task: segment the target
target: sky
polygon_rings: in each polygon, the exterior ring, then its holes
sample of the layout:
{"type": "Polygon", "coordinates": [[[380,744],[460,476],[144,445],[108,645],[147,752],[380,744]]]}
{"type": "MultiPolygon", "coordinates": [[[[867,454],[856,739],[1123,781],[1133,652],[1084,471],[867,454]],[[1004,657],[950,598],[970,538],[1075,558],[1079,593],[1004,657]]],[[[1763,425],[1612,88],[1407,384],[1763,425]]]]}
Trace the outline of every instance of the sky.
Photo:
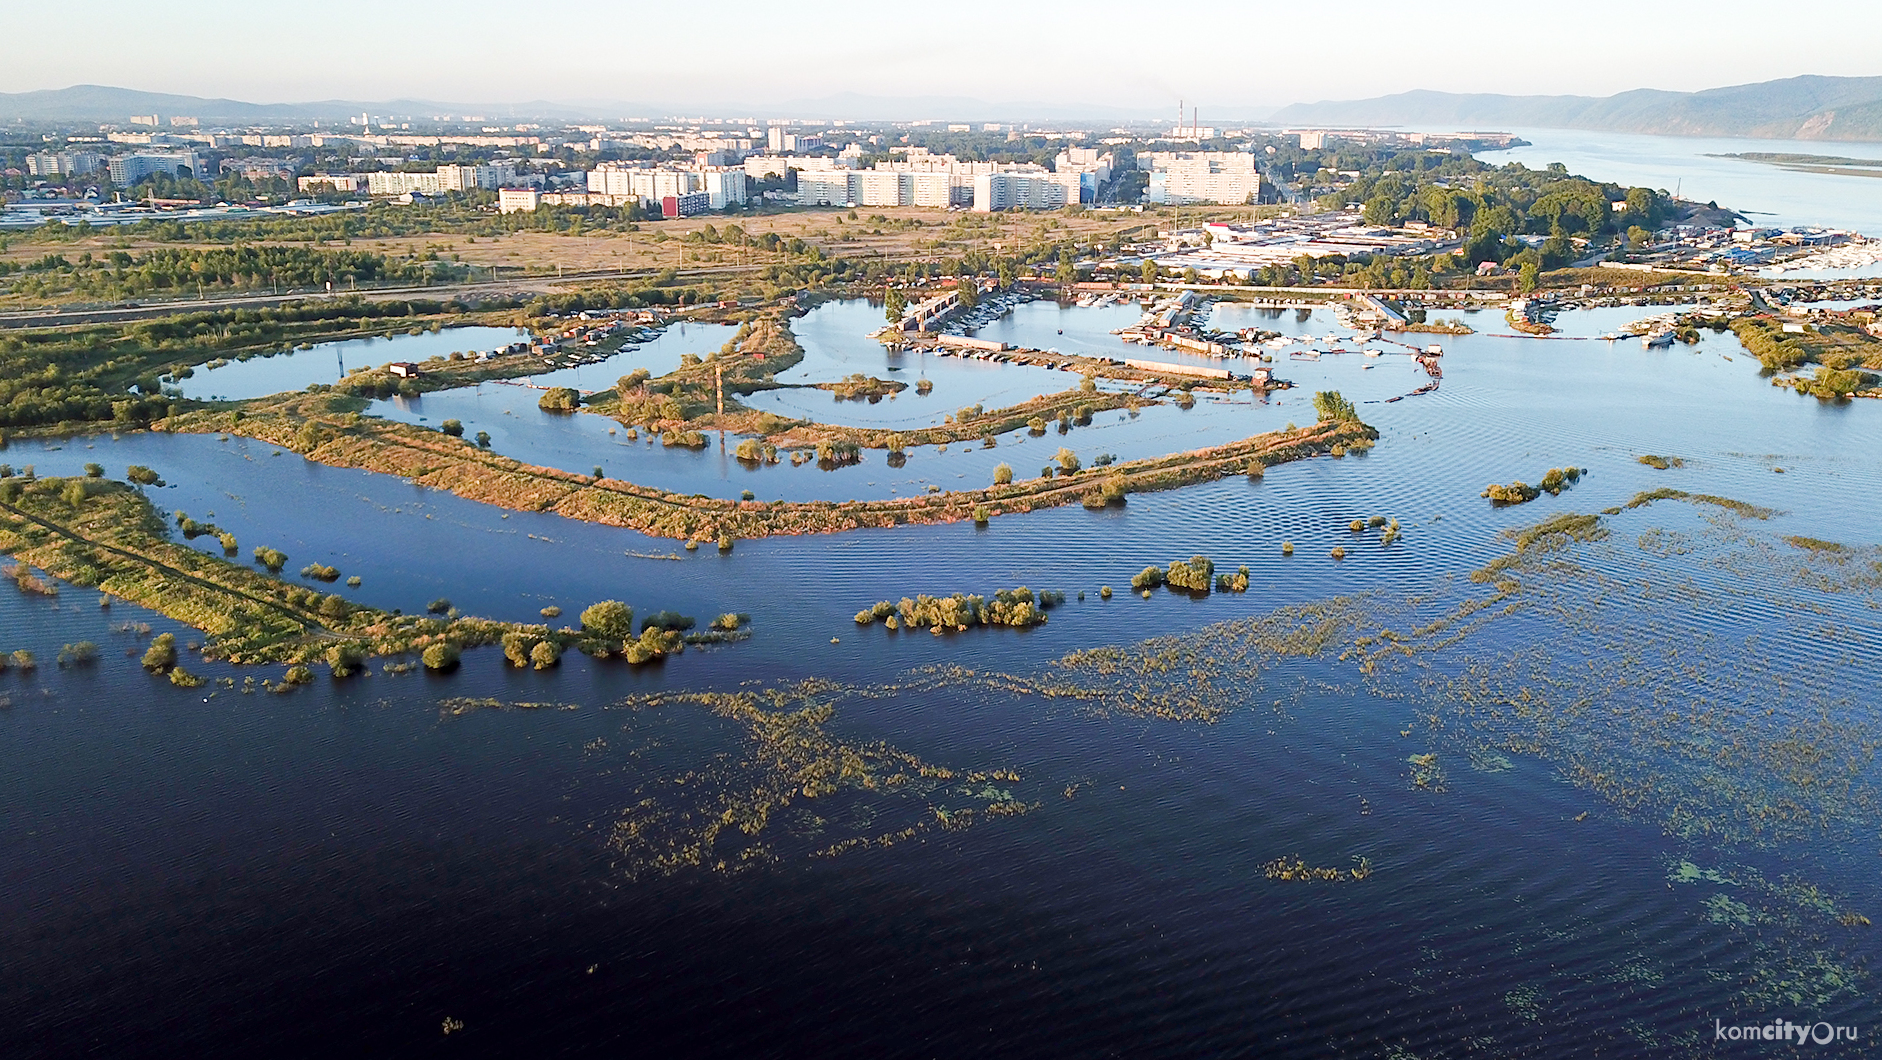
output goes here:
{"type": "Polygon", "coordinates": [[[724,0],[702,6],[634,0],[453,0],[331,0],[283,6],[216,0],[152,6],[147,0],[89,0],[78,22],[67,5],[22,3],[6,15],[0,47],[0,91],[19,92],[85,83],[259,102],[415,98],[450,102],[621,101],[709,112],[854,93],[877,97],[968,97],[996,102],[1173,112],[1178,98],[1201,106],[1203,123],[1292,102],[1360,98],[1417,88],[1467,92],[1603,95],[1638,87],[1690,90],[1810,74],[1882,75],[1882,51],[1834,43],[1882,37],[1882,5],[1872,0],[1817,0],[1778,18],[1768,3],[1733,0],[1593,0],[1528,8],[1487,0],[1346,0],[1337,4],[1202,0],[1170,5],[1087,0],[1082,3],[972,0],[920,5],[724,0]]]}

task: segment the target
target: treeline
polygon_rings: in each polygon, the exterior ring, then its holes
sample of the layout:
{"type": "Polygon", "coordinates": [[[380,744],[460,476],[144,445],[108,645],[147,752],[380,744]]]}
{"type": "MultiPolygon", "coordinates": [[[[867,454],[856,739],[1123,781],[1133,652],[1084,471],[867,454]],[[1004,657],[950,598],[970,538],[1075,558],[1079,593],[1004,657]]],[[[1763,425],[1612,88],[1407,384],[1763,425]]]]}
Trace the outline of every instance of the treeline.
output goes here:
{"type": "Polygon", "coordinates": [[[358,330],[452,312],[461,305],[420,300],[373,302],[349,298],[295,303],[278,307],[232,309],[183,314],[128,323],[10,332],[0,336],[0,428],[19,428],[83,422],[138,426],[168,414],[174,401],[162,391],[162,376],[183,373],[219,352],[258,347],[277,347],[304,337],[358,330]]]}
{"type": "Polygon", "coordinates": [[[1579,256],[1574,240],[1605,241],[1630,235],[1638,239],[1667,222],[1677,209],[1670,198],[1653,189],[1592,181],[1572,174],[1559,162],[1539,171],[1517,164],[1495,167],[1463,153],[1342,146],[1288,161],[1293,170],[1310,183],[1317,173],[1360,174],[1348,185],[1322,196],[1321,204],[1333,209],[1360,202],[1367,223],[1389,225],[1422,222],[1464,234],[1467,262],[1495,261],[1505,265],[1526,254],[1543,268],[1559,267],[1579,256]],[[1517,237],[1546,236],[1540,247],[1531,247],[1517,237]]]}
{"type": "Polygon", "coordinates": [[[464,269],[439,259],[436,251],[408,259],[395,259],[373,252],[274,245],[242,245],[226,248],[158,248],[136,255],[119,249],[96,256],[88,251],[72,259],[56,252],[27,263],[0,262],[0,275],[25,274],[10,284],[15,293],[30,296],[54,290],[68,290],[103,298],[144,296],[152,293],[210,288],[218,290],[257,290],[275,286],[297,288],[383,283],[421,283],[431,278],[456,279],[464,269]]]}

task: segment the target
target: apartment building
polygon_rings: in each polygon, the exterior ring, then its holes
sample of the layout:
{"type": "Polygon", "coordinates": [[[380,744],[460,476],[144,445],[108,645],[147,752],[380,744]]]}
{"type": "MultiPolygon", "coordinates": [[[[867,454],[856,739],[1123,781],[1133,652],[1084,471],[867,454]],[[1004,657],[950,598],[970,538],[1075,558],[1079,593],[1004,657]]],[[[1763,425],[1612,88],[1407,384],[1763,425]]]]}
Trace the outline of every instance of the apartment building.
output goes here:
{"type": "Polygon", "coordinates": [[[112,183],[121,187],[132,185],[156,173],[165,173],[174,177],[185,172],[192,177],[204,174],[204,162],[194,151],[160,153],[143,153],[120,156],[109,160],[107,168],[112,183]]]}
{"type": "Polygon", "coordinates": [[[1175,205],[1198,203],[1239,204],[1257,202],[1260,194],[1261,177],[1252,155],[1244,152],[1158,152],[1139,155],[1139,168],[1150,169],[1150,178],[1144,194],[1144,202],[1175,205]]]}
{"type": "Polygon", "coordinates": [[[974,177],[973,210],[977,212],[994,212],[1011,209],[1054,209],[1080,201],[1081,185],[1080,175],[1076,173],[1054,173],[1041,169],[1032,171],[1015,171],[981,174],[974,177]]]}
{"type": "Polygon", "coordinates": [[[67,152],[29,154],[26,159],[28,175],[36,177],[55,177],[80,176],[92,173],[103,167],[105,163],[103,156],[92,152],[73,151],[67,152]]]}

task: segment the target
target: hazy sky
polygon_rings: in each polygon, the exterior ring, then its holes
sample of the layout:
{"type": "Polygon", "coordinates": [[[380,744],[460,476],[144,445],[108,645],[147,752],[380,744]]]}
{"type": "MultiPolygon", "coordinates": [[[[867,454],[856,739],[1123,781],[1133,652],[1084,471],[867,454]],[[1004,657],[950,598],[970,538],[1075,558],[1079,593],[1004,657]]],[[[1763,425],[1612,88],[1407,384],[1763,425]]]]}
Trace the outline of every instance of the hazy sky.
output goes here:
{"type": "Polygon", "coordinates": [[[936,4],[721,0],[715,3],[482,0],[326,0],[289,6],[213,0],[152,5],[146,0],[89,0],[78,18],[68,4],[19,3],[5,16],[0,51],[0,91],[20,91],[89,83],[263,102],[410,97],[471,103],[531,100],[621,100],[701,109],[811,98],[849,91],[875,96],[966,96],[989,100],[1172,109],[1178,97],[1202,104],[1204,122],[1247,107],[1375,95],[1414,88],[1519,93],[1606,94],[1636,86],[1687,90],[1806,74],[1882,75],[1882,52],[1850,44],[1882,38],[1882,7],[1873,0],[1821,0],[1782,7],[1736,0],[1592,0],[1525,7],[1487,0],[1321,3],[1207,0],[1178,4],[965,0],[936,4]]]}

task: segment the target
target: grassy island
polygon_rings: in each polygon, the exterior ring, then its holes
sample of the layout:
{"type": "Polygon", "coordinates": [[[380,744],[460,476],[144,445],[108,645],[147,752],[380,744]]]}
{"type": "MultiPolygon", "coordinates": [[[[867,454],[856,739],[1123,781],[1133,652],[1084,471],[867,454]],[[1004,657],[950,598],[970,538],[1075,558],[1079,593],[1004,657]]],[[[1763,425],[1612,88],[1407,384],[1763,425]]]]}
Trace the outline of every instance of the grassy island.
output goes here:
{"type": "MultiPolygon", "coordinates": [[[[94,587],[203,630],[209,636],[204,655],[239,663],[326,663],[342,677],[367,657],[418,652],[431,669],[450,669],[463,649],[484,645],[521,643],[538,658],[572,648],[597,656],[620,655],[635,663],[683,649],[685,643],[743,639],[743,616],[721,616],[711,631],[687,635],[693,621],[665,611],[651,618],[639,637],[632,634],[632,610],[612,600],[583,613],[583,628],[555,630],[546,625],[509,623],[455,615],[428,617],[392,614],[293,583],[170,540],[170,525],[139,490],[125,483],[90,478],[0,479],[0,549],[19,562],[12,576],[23,584],[46,584],[29,573],[34,567],[79,586],[94,587]]],[[[173,639],[154,642],[144,664],[156,672],[171,672],[177,663],[173,639]]],[[[324,582],[330,568],[313,565],[305,573],[324,582]]]]}
{"type": "MultiPolygon", "coordinates": [[[[1253,463],[1269,466],[1371,443],[1378,432],[1356,418],[1348,402],[1314,426],[1266,433],[1226,444],[977,489],[884,500],[788,502],[734,501],[676,494],[630,483],[522,463],[435,430],[360,416],[364,399],[331,391],[292,395],[241,417],[239,432],[303,454],[325,465],[366,469],[395,475],[470,499],[514,510],[543,511],[672,538],[711,541],[726,535],[738,539],[969,520],[981,509],[994,516],[1080,502],[1092,491],[1151,492],[1246,474],[1253,463]]],[[[230,412],[201,410],[161,420],[154,429],[206,433],[230,430],[230,412]]]]}

